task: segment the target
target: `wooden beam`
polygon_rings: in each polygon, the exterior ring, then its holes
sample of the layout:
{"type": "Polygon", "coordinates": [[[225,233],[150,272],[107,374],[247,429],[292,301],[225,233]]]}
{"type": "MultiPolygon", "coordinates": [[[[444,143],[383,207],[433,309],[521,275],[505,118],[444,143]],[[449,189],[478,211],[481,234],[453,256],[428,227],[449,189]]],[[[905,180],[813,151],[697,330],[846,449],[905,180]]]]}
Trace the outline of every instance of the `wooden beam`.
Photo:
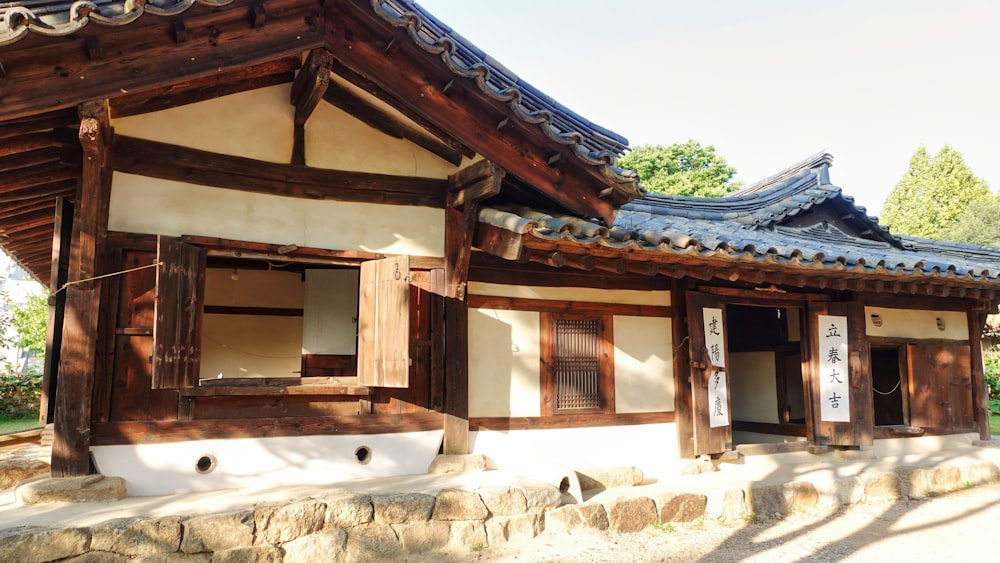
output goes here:
{"type": "Polygon", "coordinates": [[[261,88],[292,82],[302,62],[299,56],[280,58],[233,70],[221,72],[193,79],[183,80],[163,86],[135,93],[126,94],[111,100],[111,115],[113,119],[168,109],[261,88]]]}
{"type": "Polygon", "coordinates": [[[74,178],[40,185],[34,187],[21,189],[14,191],[7,192],[0,190],[0,203],[5,204],[13,202],[22,202],[32,200],[53,199],[57,197],[74,197],[80,179],[74,178]]]}
{"type": "Polygon", "coordinates": [[[405,139],[425,149],[446,161],[458,166],[462,160],[462,152],[454,149],[445,143],[418,132],[402,124],[379,109],[358,97],[347,88],[340,85],[335,81],[331,81],[324,95],[324,100],[350,114],[370,126],[394,138],[405,139]]]}
{"type": "Polygon", "coordinates": [[[62,336],[63,344],[56,397],[55,426],[52,455],[51,472],[53,477],[83,476],[89,474],[90,462],[89,454],[93,387],[96,375],[97,335],[102,292],[100,281],[86,281],[98,274],[106,237],[111,183],[110,149],[113,132],[110,125],[109,108],[106,99],[81,105],[79,138],[84,155],[80,202],[73,229],[73,242],[67,280],[78,283],[66,289],[66,309],[62,336]]]}
{"type": "Polygon", "coordinates": [[[523,244],[523,235],[515,232],[488,224],[479,223],[476,230],[474,246],[482,251],[506,260],[517,261],[525,251],[523,244]]]}
{"type": "Polygon", "coordinates": [[[479,203],[499,193],[506,171],[494,163],[487,161],[480,161],[459,171],[449,177],[446,203],[445,238],[445,263],[446,297],[464,300],[474,235],[478,219],[479,203]]]}
{"type": "Polygon", "coordinates": [[[114,170],[135,174],[187,183],[268,194],[311,199],[333,199],[358,202],[443,207],[447,182],[439,179],[408,177],[313,168],[274,163],[226,155],[157,142],[121,136],[116,136],[114,170]]]}
{"type": "MultiPolygon", "coordinates": [[[[380,84],[395,100],[394,105],[402,105],[422,114],[454,136],[461,136],[472,149],[489,159],[503,164],[511,175],[519,178],[557,204],[586,217],[601,217],[609,223],[613,222],[617,209],[613,202],[597,198],[597,193],[611,183],[602,176],[599,167],[581,163],[576,166],[549,167],[546,159],[551,151],[551,143],[538,126],[520,122],[499,134],[494,129],[496,121],[506,116],[507,108],[500,103],[468,96],[461,100],[441,93],[441,80],[430,80],[426,67],[429,59],[417,50],[405,49],[386,55],[384,33],[365,29],[362,18],[356,24],[353,17],[341,17],[328,20],[328,33],[337,40],[331,42],[330,49],[340,62],[380,84]]],[[[369,8],[352,6],[353,11],[377,26],[385,26],[369,8]]]]}
{"type": "Polygon", "coordinates": [[[253,29],[244,10],[200,10],[185,14],[184,20],[187,42],[179,49],[168,32],[166,20],[163,26],[135,25],[124,26],[102,35],[103,50],[108,56],[98,61],[89,61],[83,35],[69,36],[58,42],[49,42],[47,56],[40,58],[34,49],[22,49],[9,53],[3,61],[9,72],[4,79],[3,103],[0,107],[0,121],[56,109],[73,107],[87,100],[120,97],[128,94],[219,74],[294,55],[323,44],[325,11],[313,0],[283,0],[268,4],[269,10],[267,25],[253,29]]]}

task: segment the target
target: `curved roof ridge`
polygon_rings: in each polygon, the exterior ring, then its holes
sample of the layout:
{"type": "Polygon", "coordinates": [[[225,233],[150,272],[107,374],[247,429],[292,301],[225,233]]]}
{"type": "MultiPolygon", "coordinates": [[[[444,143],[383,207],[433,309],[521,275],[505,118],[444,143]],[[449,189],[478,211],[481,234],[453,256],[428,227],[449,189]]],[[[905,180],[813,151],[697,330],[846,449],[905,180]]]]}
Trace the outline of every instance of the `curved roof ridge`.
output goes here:
{"type": "Polygon", "coordinates": [[[659,214],[688,216],[692,212],[710,213],[714,211],[735,216],[743,216],[793,198],[811,190],[819,190],[820,193],[812,194],[803,201],[795,203],[795,207],[800,207],[818,199],[825,199],[841,191],[839,187],[820,183],[820,176],[813,169],[803,169],[779,183],[774,184],[761,191],[748,194],[730,194],[726,196],[714,198],[658,194],[647,194],[645,198],[635,200],[622,207],[659,214]]]}
{"type": "Polygon", "coordinates": [[[797,174],[803,170],[807,170],[817,168],[824,165],[832,167],[834,156],[822,150],[785,169],[733,192],[730,196],[741,196],[750,194],[765,190],[775,184],[784,181],[788,178],[797,174]]]}
{"type": "Polygon", "coordinates": [[[572,145],[575,156],[586,164],[599,166],[605,178],[618,184],[632,184],[638,192],[638,174],[618,167],[617,160],[628,147],[628,140],[623,136],[591,122],[557,102],[523,80],[441,22],[412,0],[369,0],[372,8],[378,16],[394,27],[405,28],[415,44],[426,52],[439,55],[447,67],[458,76],[474,79],[482,92],[493,99],[507,104],[511,111],[523,121],[537,125],[549,139],[565,145],[572,145]]]}

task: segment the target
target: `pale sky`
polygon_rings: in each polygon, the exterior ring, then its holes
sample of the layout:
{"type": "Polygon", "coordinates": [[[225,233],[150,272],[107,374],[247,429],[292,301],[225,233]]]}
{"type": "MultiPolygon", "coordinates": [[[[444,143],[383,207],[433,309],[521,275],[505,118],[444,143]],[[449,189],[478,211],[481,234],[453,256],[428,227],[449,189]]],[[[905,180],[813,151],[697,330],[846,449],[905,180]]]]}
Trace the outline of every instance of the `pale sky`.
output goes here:
{"type": "Polygon", "coordinates": [[[711,145],[739,171],[737,179],[750,184],[824,149],[835,157],[830,179],[876,215],[889,192],[902,176],[916,147],[922,143],[934,154],[946,143],[960,151],[975,174],[987,180],[995,192],[1000,186],[1000,114],[997,110],[1000,2],[961,0],[427,0],[417,1],[422,7],[525,80],[589,120],[626,136],[632,145],[683,142],[690,138],[711,145]]]}

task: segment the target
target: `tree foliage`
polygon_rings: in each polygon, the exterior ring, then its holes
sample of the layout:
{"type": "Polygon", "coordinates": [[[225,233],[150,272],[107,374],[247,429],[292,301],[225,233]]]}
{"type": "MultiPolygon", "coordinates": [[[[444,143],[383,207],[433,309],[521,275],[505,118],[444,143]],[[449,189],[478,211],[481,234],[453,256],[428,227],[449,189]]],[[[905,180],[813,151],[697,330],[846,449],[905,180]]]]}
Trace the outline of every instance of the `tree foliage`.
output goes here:
{"type": "Polygon", "coordinates": [[[972,201],[956,221],[942,230],[940,234],[941,239],[950,241],[976,244],[985,246],[1000,247],[1000,196],[993,195],[985,199],[972,201]]]}
{"type": "Polygon", "coordinates": [[[947,144],[932,158],[922,144],[912,156],[908,170],[890,193],[884,204],[881,221],[897,233],[926,238],[943,238],[943,233],[952,226],[973,202],[989,199],[992,195],[986,181],[975,176],[966,164],[960,153],[947,144]]]}
{"type": "Polygon", "coordinates": [[[731,181],[737,172],[735,168],[729,166],[723,157],[717,155],[713,146],[703,146],[697,141],[689,140],[685,143],[676,143],[668,146],[656,145],[644,145],[636,147],[620,159],[619,165],[624,168],[634,170],[639,174],[641,184],[650,192],[701,197],[721,197],[739,188],[741,183],[731,181]]]}
{"type": "Polygon", "coordinates": [[[13,341],[14,345],[24,351],[44,352],[46,343],[46,331],[48,315],[48,306],[47,295],[31,295],[23,306],[13,306],[10,315],[10,324],[17,333],[13,341]]]}

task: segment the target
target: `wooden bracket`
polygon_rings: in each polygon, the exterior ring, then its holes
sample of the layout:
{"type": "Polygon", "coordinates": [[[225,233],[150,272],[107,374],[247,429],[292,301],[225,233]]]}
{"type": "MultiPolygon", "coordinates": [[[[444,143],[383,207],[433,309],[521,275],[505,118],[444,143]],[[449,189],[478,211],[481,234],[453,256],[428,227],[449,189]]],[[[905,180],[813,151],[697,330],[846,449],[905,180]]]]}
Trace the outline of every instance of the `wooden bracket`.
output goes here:
{"type": "Polygon", "coordinates": [[[304,127],[306,122],[324,95],[329,85],[331,68],[334,60],[332,53],[325,49],[319,48],[310,52],[305,63],[294,80],[291,91],[290,102],[295,108],[294,118],[295,136],[293,142],[292,164],[305,165],[305,142],[304,127]]]}
{"type": "Polygon", "coordinates": [[[499,193],[506,171],[497,164],[483,160],[463,169],[449,177],[446,202],[445,243],[445,269],[446,297],[464,300],[473,239],[478,219],[479,203],[499,193]]]}

